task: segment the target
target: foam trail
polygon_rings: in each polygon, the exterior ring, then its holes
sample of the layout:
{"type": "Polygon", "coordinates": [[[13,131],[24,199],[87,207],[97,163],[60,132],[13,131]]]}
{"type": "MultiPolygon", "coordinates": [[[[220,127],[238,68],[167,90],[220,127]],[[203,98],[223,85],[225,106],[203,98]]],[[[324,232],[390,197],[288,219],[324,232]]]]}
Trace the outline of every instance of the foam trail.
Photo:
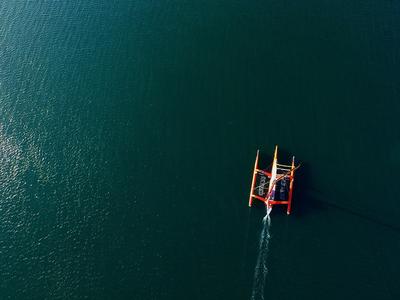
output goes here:
{"type": "Polygon", "coordinates": [[[264,300],[264,291],[268,269],[267,262],[269,247],[269,242],[271,238],[270,231],[271,222],[270,217],[270,213],[273,208],[268,208],[265,216],[262,221],[263,225],[260,237],[259,247],[259,251],[257,261],[255,268],[253,286],[251,300],[259,300],[257,299],[264,300]]]}

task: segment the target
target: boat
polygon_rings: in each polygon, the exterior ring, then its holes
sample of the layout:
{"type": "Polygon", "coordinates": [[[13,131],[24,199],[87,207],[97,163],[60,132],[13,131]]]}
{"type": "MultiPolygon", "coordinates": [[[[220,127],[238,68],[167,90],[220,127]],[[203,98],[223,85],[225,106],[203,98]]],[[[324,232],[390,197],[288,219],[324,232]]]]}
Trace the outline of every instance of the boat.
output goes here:
{"type": "Polygon", "coordinates": [[[262,201],[266,206],[269,213],[274,205],[286,205],[286,210],[288,215],[291,213],[295,172],[301,165],[295,166],[295,158],[293,155],[291,165],[279,164],[278,161],[278,146],[275,146],[274,156],[272,163],[268,168],[264,169],[259,168],[259,150],[257,150],[249,198],[249,207],[251,207],[254,199],[262,201]]]}

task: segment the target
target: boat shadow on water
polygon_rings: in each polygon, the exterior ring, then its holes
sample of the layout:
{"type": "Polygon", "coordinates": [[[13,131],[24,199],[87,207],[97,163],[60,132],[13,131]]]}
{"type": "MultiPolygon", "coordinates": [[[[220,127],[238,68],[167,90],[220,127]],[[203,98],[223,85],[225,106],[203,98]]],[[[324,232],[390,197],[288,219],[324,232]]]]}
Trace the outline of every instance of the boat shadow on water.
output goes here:
{"type": "Polygon", "coordinates": [[[294,191],[293,210],[292,214],[296,217],[303,217],[309,214],[314,214],[318,211],[326,209],[326,204],[320,200],[316,198],[316,194],[319,196],[323,197],[323,193],[316,188],[313,184],[312,170],[310,165],[306,162],[302,162],[301,166],[297,172],[296,176],[296,180],[294,184],[294,191]]]}
{"type": "Polygon", "coordinates": [[[323,213],[323,211],[332,210],[332,209],[341,211],[347,214],[353,215],[357,217],[376,224],[382,226],[386,227],[400,234],[400,227],[394,224],[387,223],[374,217],[375,216],[359,212],[351,208],[340,205],[327,200],[329,197],[316,187],[314,178],[312,172],[312,166],[306,162],[301,162],[301,166],[296,173],[296,180],[294,184],[294,195],[292,215],[296,218],[303,218],[311,214],[323,213]]]}

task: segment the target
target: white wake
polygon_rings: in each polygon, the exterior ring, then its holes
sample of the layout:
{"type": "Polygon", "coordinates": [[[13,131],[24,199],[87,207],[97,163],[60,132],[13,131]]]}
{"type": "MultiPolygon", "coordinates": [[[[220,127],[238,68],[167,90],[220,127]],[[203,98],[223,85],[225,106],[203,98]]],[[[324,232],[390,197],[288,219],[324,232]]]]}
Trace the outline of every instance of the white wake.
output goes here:
{"type": "Polygon", "coordinates": [[[262,221],[263,225],[260,237],[259,246],[259,251],[254,273],[253,287],[252,289],[251,300],[264,300],[264,292],[266,280],[268,272],[267,257],[268,259],[269,243],[271,238],[270,231],[271,224],[270,215],[272,208],[268,208],[265,216],[262,221]]]}

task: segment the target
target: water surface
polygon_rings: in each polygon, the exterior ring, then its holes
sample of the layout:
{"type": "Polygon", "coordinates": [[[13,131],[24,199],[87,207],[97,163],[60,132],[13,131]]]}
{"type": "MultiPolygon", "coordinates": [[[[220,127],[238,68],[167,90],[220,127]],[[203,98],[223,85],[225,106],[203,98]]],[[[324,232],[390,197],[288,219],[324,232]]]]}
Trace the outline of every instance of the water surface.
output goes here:
{"type": "Polygon", "coordinates": [[[399,189],[396,180],[400,164],[400,138],[398,130],[400,71],[400,5],[394,1],[312,1],[295,3],[286,1],[81,1],[3,1],[0,5],[0,163],[0,293],[7,299],[250,299],[264,212],[263,207],[246,208],[255,150],[260,148],[267,162],[275,144],[280,144],[282,160],[293,154],[304,164],[297,174],[294,214],[288,217],[278,210],[272,212],[265,299],[397,299],[400,295],[397,280],[399,276],[399,189]]]}

